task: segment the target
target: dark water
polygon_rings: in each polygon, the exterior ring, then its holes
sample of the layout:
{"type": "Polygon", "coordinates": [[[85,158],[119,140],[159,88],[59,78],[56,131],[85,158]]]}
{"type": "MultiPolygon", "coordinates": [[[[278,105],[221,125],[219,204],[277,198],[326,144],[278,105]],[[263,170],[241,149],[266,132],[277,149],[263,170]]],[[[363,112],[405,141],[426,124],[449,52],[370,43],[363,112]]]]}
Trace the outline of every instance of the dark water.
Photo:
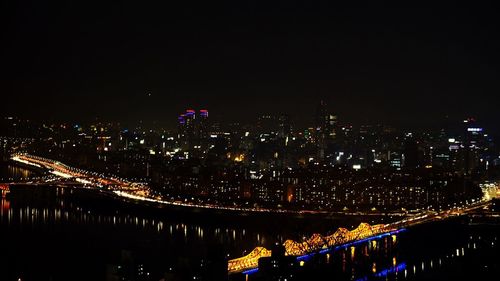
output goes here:
{"type": "MultiPolygon", "coordinates": [[[[78,191],[49,187],[18,187],[2,200],[0,206],[0,280],[191,280],[206,268],[207,264],[217,267],[227,256],[236,257],[258,245],[268,246],[276,241],[309,234],[304,228],[317,231],[317,224],[298,223],[303,227],[295,227],[289,223],[268,219],[258,224],[239,223],[238,217],[228,222],[204,216],[187,220],[177,212],[168,213],[145,212],[101,202],[75,200],[85,196],[78,191]]],[[[498,244],[499,226],[471,226],[458,221],[415,228],[398,235],[360,244],[354,248],[340,249],[326,255],[319,255],[306,261],[298,275],[307,280],[456,280],[471,279],[486,280],[498,276],[500,263],[498,244]]],[[[22,178],[34,176],[24,169],[3,167],[1,177],[22,178]]],[[[330,228],[343,225],[349,222],[329,222],[323,223],[330,228]]],[[[250,275],[248,280],[264,280],[257,275],[250,275]]],[[[231,276],[232,280],[245,280],[245,276],[231,276]]],[[[354,226],[359,221],[351,221],[354,226]]]]}
{"type": "Polygon", "coordinates": [[[206,222],[194,223],[185,223],[174,218],[163,219],[158,217],[137,212],[127,213],[104,205],[92,210],[89,206],[81,207],[68,199],[70,191],[58,188],[38,187],[16,187],[7,198],[2,198],[0,209],[0,266],[8,270],[0,270],[1,280],[16,280],[20,277],[24,280],[111,280],[119,266],[128,265],[135,274],[136,268],[143,267],[145,273],[150,273],[151,279],[143,280],[159,280],[168,268],[196,269],[199,263],[209,258],[224,259],[226,255],[239,255],[244,250],[266,242],[266,236],[251,229],[212,225],[206,222]]]}
{"type": "Polygon", "coordinates": [[[15,182],[17,181],[31,179],[31,178],[39,176],[39,174],[24,168],[4,162],[0,160],[0,183],[5,182],[15,182]]]}

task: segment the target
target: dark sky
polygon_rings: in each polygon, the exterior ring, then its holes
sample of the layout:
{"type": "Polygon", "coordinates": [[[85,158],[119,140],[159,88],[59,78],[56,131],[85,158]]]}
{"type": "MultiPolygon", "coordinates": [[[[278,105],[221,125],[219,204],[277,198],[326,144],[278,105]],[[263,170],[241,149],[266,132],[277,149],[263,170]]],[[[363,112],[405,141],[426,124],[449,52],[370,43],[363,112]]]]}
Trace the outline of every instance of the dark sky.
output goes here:
{"type": "Polygon", "coordinates": [[[207,0],[201,7],[194,1],[163,1],[163,5],[143,3],[148,1],[100,1],[94,4],[89,1],[71,1],[57,2],[8,0],[1,3],[1,71],[0,86],[3,115],[12,114],[24,117],[88,120],[96,116],[117,120],[159,120],[167,124],[175,123],[176,114],[187,108],[206,108],[217,118],[228,120],[250,120],[263,113],[289,113],[299,125],[312,122],[316,104],[323,98],[342,120],[354,122],[378,121],[407,126],[418,125],[426,126],[442,120],[446,115],[458,119],[468,115],[475,116],[489,124],[499,121],[500,19],[498,10],[485,4],[474,6],[441,5],[432,8],[368,6],[343,7],[332,3],[337,1],[276,1],[250,2],[232,1],[222,4],[207,0]]]}

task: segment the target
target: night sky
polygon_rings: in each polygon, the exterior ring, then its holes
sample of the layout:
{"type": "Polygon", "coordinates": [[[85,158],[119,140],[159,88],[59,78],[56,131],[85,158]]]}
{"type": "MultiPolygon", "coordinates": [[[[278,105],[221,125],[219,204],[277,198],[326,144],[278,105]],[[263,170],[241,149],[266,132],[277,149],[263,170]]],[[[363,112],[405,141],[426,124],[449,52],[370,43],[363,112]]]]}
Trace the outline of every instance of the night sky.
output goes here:
{"type": "Polygon", "coordinates": [[[352,122],[382,122],[406,126],[428,126],[442,122],[447,115],[452,119],[474,116],[493,127],[500,118],[500,60],[499,11],[492,6],[468,6],[444,5],[431,8],[367,6],[342,7],[332,3],[338,1],[275,1],[251,2],[233,1],[222,4],[207,0],[201,7],[195,1],[163,1],[164,5],[148,4],[143,1],[100,1],[94,4],[88,1],[71,1],[57,2],[8,0],[1,3],[0,84],[2,115],[75,121],[91,120],[96,117],[127,122],[142,120],[171,125],[175,122],[177,114],[187,108],[207,108],[213,118],[228,122],[233,120],[250,121],[264,113],[289,113],[298,125],[312,124],[317,103],[322,99],[327,101],[331,110],[338,113],[340,120],[352,122]]]}

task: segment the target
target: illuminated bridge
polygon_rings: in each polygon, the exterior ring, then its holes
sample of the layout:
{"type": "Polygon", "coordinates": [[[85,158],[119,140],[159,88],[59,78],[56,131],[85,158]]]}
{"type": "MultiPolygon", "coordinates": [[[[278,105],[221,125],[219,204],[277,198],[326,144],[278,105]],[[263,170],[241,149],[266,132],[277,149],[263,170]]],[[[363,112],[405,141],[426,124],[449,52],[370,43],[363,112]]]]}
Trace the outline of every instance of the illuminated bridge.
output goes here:
{"type": "MultiPolygon", "coordinates": [[[[358,227],[350,231],[344,228],[340,228],[332,234],[327,236],[323,236],[319,234],[315,234],[301,242],[299,242],[292,240],[286,240],[283,244],[286,256],[297,256],[299,259],[313,253],[322,251],[323,250],[328,250],[334,247],[343,245],[369,238],[375,237],[379,235],[393,235],[400,231],[400,230],[393,228],[389,225],[372,225],[365,223],[361,223],[358,227]]],[[[257,247],[247,255],[243,257],[231,260],[228,263],[228,269],[229,273],[235,273],[253,269],[258,267],[258,260],[263,257],[271,257],[271,251],[262,247],[257,247]]]]}
{"type": "Polygon", "coordinates": [[[99,175],[95,173],[72,167],[60,162],[54,160],[27,154],[16,154],[11,157],[13,161],[37,168],[47,170],[56,177],[63,179],[71,179],[82,184],[94,187],[107,187],[123,189],[131,189],[140,187],[139,185],[125,181],[127,180],[107,176],[99,175]]]}

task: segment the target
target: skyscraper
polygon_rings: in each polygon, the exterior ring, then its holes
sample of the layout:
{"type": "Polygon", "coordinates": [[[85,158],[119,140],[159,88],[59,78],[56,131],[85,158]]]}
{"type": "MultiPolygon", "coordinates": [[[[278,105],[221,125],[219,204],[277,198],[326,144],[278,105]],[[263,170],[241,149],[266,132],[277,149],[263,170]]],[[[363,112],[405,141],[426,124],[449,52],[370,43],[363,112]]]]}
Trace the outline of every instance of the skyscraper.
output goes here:
{"type": "Polygon", "coordinates": [[[291,130],[291,126],[290,119],[288,115],[283,115],[279,116],[279,126],[278,137],[285,139],[290,136],[291,130]]]}
{"type": "Polygon", "coordinates": [[[325,152],[332,143],[336,136],[335,128],[337,123],[337,116],[330,113],[327,109],[326,103],[324,101],[320,101],[316,112],[315,125],[315,137],[318,147],[318,159],[323,160],[325,156],[325,152]]]}
{"type": "Polygon", "coordinates": [[[208,138],[209,125],[208,122],[208,110],[204,109],[200,110],[199,111],[199,116],[197,125],[198,137],[200,140],[204,140],[208,138]]]}
{"type": "Polygon", "coordinates": [[[179,131],[178,136],[181,147],[186,150],[190,150],[194,148],[202,145],[203,141],[207,139],[208,137],[209,126],[208,121],[208,110],[203,109],[199,111],[197,116],[195,109],[187,109],[185,113],[181,114],[178,118],[179,126],[179,131]]]}

